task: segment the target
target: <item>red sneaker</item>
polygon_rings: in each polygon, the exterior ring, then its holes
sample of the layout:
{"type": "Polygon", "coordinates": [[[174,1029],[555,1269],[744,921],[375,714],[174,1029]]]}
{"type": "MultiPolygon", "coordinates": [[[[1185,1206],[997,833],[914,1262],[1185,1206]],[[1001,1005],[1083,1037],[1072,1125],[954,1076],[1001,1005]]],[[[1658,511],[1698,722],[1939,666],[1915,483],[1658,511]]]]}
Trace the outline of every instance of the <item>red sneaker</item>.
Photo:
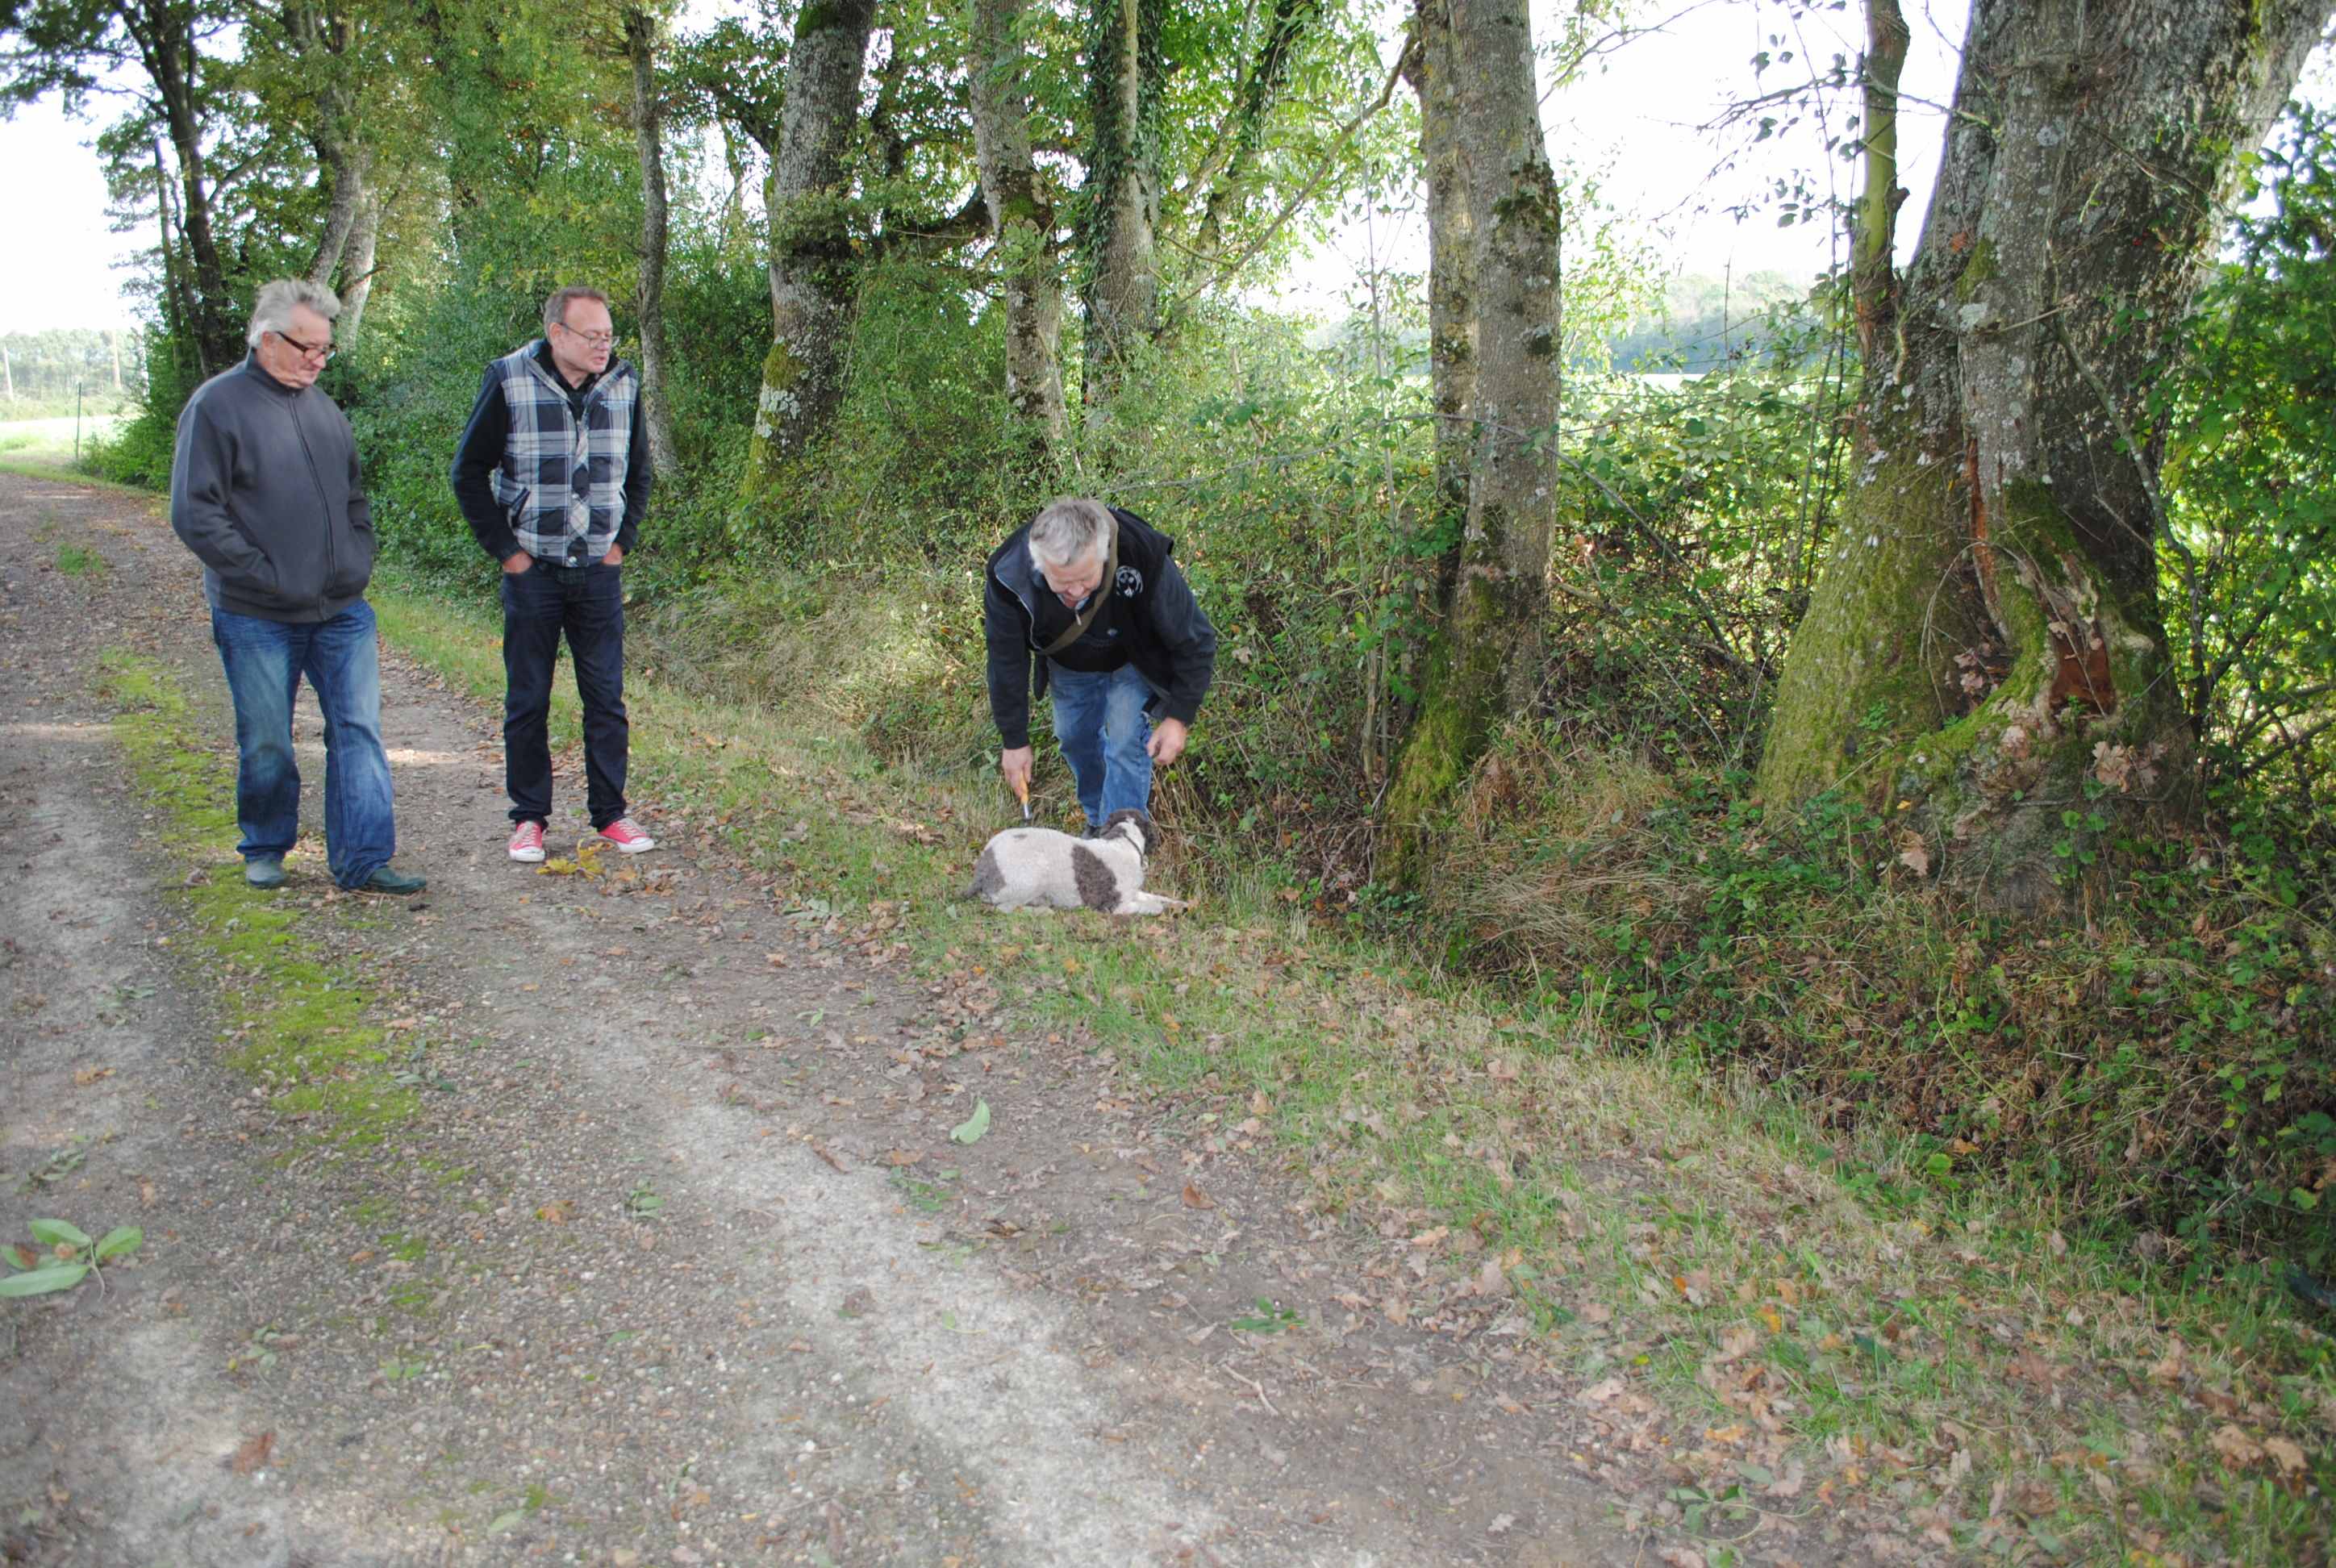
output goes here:
{"type": "Polygon", "coordinates": [[[615,847],[621,852],[628,854],[643,852],[657,848],[657,841],[643,832],[630,818],[621,818],[600,830],[599,836],[615,847]]]}
{"type": "Polygon", "coordinates": [[[545,861],[544,830],[541,824],[529,820],[517,824],[509,842],[509,857],[515,862],[532,863],[545,861]]]}

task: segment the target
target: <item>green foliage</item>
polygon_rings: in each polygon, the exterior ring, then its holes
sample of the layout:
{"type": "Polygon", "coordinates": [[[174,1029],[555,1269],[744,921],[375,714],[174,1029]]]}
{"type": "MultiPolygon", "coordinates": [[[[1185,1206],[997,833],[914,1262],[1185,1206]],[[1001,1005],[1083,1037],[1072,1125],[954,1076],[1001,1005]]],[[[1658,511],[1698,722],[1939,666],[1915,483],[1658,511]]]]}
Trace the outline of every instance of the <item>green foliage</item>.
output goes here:
{"type": "Polygon", "coordinates": [[[2324,781],[2336,774],[2336,714],[2331,709],[2331,671],[2336,671],[2336,273],[2329,253],[2336,225],[2336,118],[2300,103],[2292,107],[2257,174],[2269,200],[2237,220],[2237,251],[2204,292],[2179,380],[2160,391],[2156,412],[2168,427],[2166,493],[2171,530],[2183,547],[2163,558],[2166,617],[2211,790],[2235,831],[2244,838],[2283,839],[2310,852],[2294,874],[2321,890],[2312,903],[2326,916],[2336,837],[2324,781]]]}
{"type": "Polygon", "coordinates": [[[1708,1063],[1736,1059],[1794,1087],[1838,1125],[1879,1123],[1915,1133],[1940,1183],[1973,1165],[2016,1173],[2053,1188],[2090,1223],[2163,1232],[2185,1257],[2219,1263],[2228,1248],[2278,1251],[2323,1272],[2336,1259],[2321,1195],[2336,1184],[2336,989],[2329,980],[2336,938],[2299,907],[2290,875],[2274,857],[2185,841],[2101,840],[2078,811],[2068,850],[2097,856],[2108,890],[2085,931],[1973,913],[1961,895],[1928,887],[1886,823],[1858,803],[1826,795],[1788,818],[1741,797],[1742,775],[1664,774],[1628,758],[1520,745],[1484,777],[1472,832],[1446,851],[1472,866],[1466,883],[1445,876],[1439,912],[1464,924],[1481,964],[1519,971],[1608,1034],[1708,1063]]]}
{"type": "Polygon", "coordinates": [[[31,1220],[28,1229],[35,1245],[0,1244],[0,1262],[5,1262],[8,1271],[0,1277],[0,1298],[22,1298],[69,1290],[87,1278],[102,1278],[98,1264],[130,1255],[142,1244],[142,1231],[135,1227],[116,1227],[96,1241],[70,1222],[53,1218],[31,1220]]]}

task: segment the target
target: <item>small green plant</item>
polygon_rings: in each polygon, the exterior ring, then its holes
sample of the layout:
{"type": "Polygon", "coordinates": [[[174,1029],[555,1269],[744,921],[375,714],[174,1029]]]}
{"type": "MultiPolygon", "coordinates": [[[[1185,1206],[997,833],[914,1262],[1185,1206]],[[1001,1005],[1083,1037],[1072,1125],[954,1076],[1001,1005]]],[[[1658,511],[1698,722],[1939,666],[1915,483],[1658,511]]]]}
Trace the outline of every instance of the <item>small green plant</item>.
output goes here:
{"type": "Polygon", "coordinates": [[[76,1138],[69,1144],[52,1154],[38,1166],[27,1174],[20,1186],[20,1193],[30,1193],[40,1185],[58,1181],[82,1165],[86,1158],[86,1138],[76,1138]]]}
{"type": "Polygon", "coordinates": [[[55,563],[57,571],[69,576],[91,576],[102,574],[108,565],[102,556],[78,545],[67,544],[59,547],[55,563]]]}
{"type": "Polygon", "coordinates": [[[628,1192],[624,1203],[625,1211],[631,1215],[644,1218],[655,1215],[665,1206],[666,1198],[656,1192],[651,1183],[644,1178],[628,1192]]]}
{"type": "Polygon", "coordinates": [[[1255,1298],[1255,1311],[1232,1320],[1228,1326],[1237,1331],[1259,1334],[1274,1334],[1299,1327],[1303,1320],[1296,1310],[1282,1307],[1267,1297],[1255,1298]]]}
{"type": "Polygon", "coordinates": [[[96,1276],[103,1285],[98,1264],[127,1256],[142,1243],[142,1231],[135,1227],[117,1227],[94,1243],[87,1233],[67,1221],[52,1218],[31,1220],[28,1228],[38,1248],[15,1244],[0,1248],[0,1256],[12,1271],[0,1280],[0,1297],[28,1297],[71,1289],[87,1277],[96,1276]]]}

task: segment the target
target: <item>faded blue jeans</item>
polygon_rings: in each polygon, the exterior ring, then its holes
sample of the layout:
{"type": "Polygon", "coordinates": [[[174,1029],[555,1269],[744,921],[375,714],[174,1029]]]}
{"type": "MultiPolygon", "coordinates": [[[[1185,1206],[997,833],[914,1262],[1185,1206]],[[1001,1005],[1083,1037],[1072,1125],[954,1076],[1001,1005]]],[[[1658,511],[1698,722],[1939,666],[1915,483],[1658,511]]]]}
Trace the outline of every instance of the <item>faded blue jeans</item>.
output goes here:
{"type": "Polygon", "coordinates": [[[1110,672],[1078,672],[1054,667],[1049,672],[1055,733],[1072,774],[1089,828],[1100,827],[1116,810],[1148,810],[1153,768],[1147,748],[1153,728],[1144,709],[1153,694],[1149,686],[1132,663],[1110,672]]]}
{"type": "Polygon", "coordinates": [[[241,853],[247,860],[287,854],[297,839],[300,780],[292,744],[292,711],[299,680],[305,676],[316,693],[323,714],[326,749],[325,823],[328,870],[342,888],[357,888],[391,860],[395,851],[391,777],[379,728],[380,681],[375,614],[362,599],[333,618],[316,623],[280,622],[213,609],[212,628],[234,703],[238,758],[237,801],[241,853]]]}

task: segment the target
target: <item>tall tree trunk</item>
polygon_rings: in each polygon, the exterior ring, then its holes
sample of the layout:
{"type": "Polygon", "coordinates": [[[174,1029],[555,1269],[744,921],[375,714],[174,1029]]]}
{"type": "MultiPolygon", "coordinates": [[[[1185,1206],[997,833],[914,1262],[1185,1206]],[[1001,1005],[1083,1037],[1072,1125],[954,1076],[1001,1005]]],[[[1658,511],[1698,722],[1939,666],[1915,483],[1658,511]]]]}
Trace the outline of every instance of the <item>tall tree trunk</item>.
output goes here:
{"type": "Polygon", "coordinates": [[[1165,0],[1092,0],[1089,33],[1091,142],[1086,158],[1083,245],[1085,255],[1084,405],[1091,427],[1107,420],[1131,354],[1157,331],[1159,286],[1156,245],[1160,190],[1157,122],[1165,0]]]}
{"type": "MultiPolygon", "coordinates": [[[[176,222],[167,161],[160,140],[153,141],[160,258],[163,275],[164,323],[171,346],[174,368],[182,383],[190,360],[198,379],[205,379],[211,374],[212,365],[196,327],[196,311],[192,288],[185,276],[185,261],[172,235],[176,222]]],[[[192,388],[182,385],[179,389],[182,394],[192,388]]]]}
{"type": "Polygon", "coordinates": [[[768,183],[774,341],[765,363],[745,481],[748,494],[759,493],[822,431],[842,400],[855,271],[851,246],[851,209],[844,160],[854,123],[875,0],[821,0],[801,11],[788,62],[780,138],[768,183]]]}
{"type": "MultiPolygon", "coordinates": [[[[1560,197],[1539,120],[1530,24],[1520,0],[1450,0],[1444,17],[1423,16],[1424,24],[1448,29],[1448,61],[1458,89],[1453,148],[1467,179],[1475,309],[1475,449],[1457,579],[1429,662],[1420,710],[1406,737],[1384,810],[1380,874],[1399,884],[1416,876],[1426,832],[1505,721],[1526,708],[1538,687],[1554,511],[1558,395],[1560,197]]],[[[1437,40],[1422,39],[1431,78],[1437,57],[1437,40]]]]}
{"type": "Polygon", "coordinates": [[[241,356],[241,333],[214,234],[196,74],[200,59],[191,9],[167,0],[140,0],[122,11],[125,27],[139,50],[162,111],[163,126],[178,162],[180,177],[179,222],[192,269],[190,323],[203,364],[208,366],[230,365],[241,356]]]}
{"type": "MultiPolygon", "coordinates": [[[[1862,274],[1859,307],[1876,318],[1857,431],[1858,458],[1838,533],[1787,659],[1759,783],[1766,798],[1785,804],[1840,785],[1898,809],[1909,842],[2009,905],[2033,908],[2055,898],[2049,847],[2090,784],[2139,803],[2186,806],[2189,750],[2157,601],[2157,541],[2167,534],[2146,403],[2212,253],[2240,155],[2260,144],[2327,17],[2326,0],[1975,0],[1941,169],[1921,242],[1893,298],[1862,274]]],[[[1891,186],[1876,182],[1865,195],[1869,222],[1884,229],[1891,186]]]]}
{"type": "Polygon", "coordinates": [[[638,256],[638,314],[645,423],[654,471],[664,476],[673,475],[676,468],[666,385],[667,361],[663,302],[668,248],[668,200],[663,157],[661,102],[656,80],[656,17],[644,7],[628,9],[624,20],[634,92],[634,115],[644,198],[644,212],[638,256]]]}
{"type": "Polygon", "coordinates": [[[348,242],[341,292],[342,314],[337,324],[336,340],[345,347],[355,344],[358,338],[369,299],[376,267],[376,248],[383,203],[379,193],[368,190],[358,212],[348,242]]]}
{"type": "Polygon", "coordinates": [[[316,109],[309,136],[328,195],[326,220],[306,276],[316,286],[330,287],[345,257],[349,238],[365,199],[371,152],[357,138],[355,100],[346,56],[352,32],[348,20],[313,5],[287,3],[279,15],[287,44],[315,87],[316,109]]]}
{"type": "Polygon", "coordinates": [[[1415,21],[1419,44],[1408,54],[1410,83],[1421,104],[1421,148],[1429,233],[1428,313],[1432,403],[1435,417],[1436,508],[1428,522],[1430,535],[1449,541],[1437,553],[1436,605],[1446,609],[1457,575],[1461,541],[1467,511],[1474,433],[1470,420],[1477,376],[1474,246],[1468,175],[1456,130],[1461,120],[1460,83],[1453,51],[1448,0],[1417,0],[1415,21]]]}
{"type": "Polygon", "coordinates": [[[1042,467],[1053,469],[1068,438],[1067,416],[1059,361],[1060,293],[1053,251],[1055,218],[1035,168],[1024,80],[1026,51],[1018,31],[1022,0],[972,0],[968,91],[981,186],[988,208],[995,251],[1005,286],[1007,392],[1021,433],[1042,467]]]}
{"type": "Polygon", "coordinates": [[[368,151],[339,137],[320,134],[316,141],[320,162],[332,188],[325,227],[307,273],[310,282],[330,288],[346,258],[350,239],[366,199],[365,171],[371,161],[368,151]]]}

